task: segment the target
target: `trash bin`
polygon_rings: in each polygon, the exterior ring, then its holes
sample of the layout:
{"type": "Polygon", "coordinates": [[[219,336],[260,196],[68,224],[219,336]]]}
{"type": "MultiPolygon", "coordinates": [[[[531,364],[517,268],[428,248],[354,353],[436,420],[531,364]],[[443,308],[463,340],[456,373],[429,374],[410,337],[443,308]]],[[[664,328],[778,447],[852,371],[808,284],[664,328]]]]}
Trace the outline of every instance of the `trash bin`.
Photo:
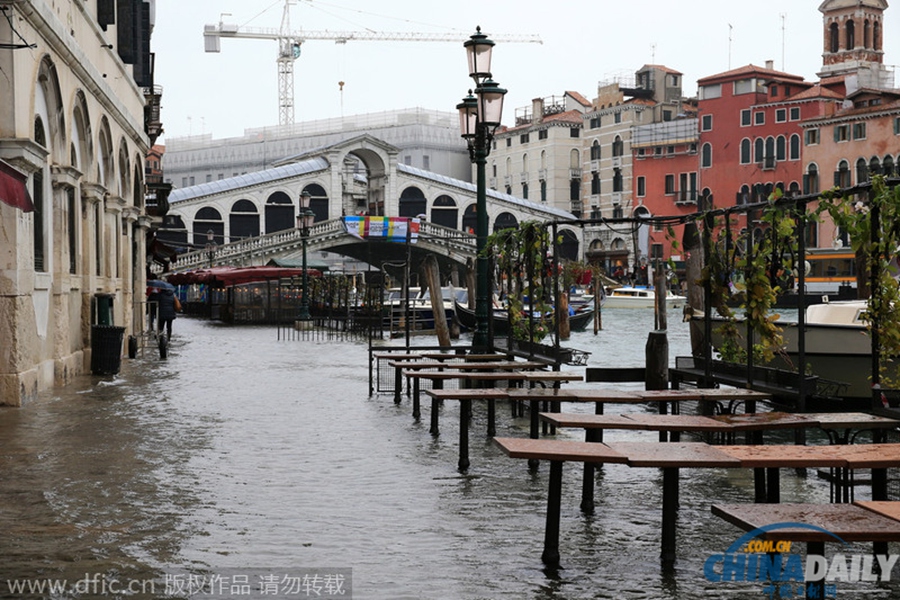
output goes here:
{"type": "Polygon", "coordinates": [[[109,326],[113,325],[113,306],[114,294],[104,293],[98,293],[94,295],[95,301],[95,323],[98,325],[109,326]]]}
{"type": "Polygon", "coordinates": [[[125,328],[108,325],[91,325],[91,372],[96,375],[115,375],[120,371],[125,328]]]}

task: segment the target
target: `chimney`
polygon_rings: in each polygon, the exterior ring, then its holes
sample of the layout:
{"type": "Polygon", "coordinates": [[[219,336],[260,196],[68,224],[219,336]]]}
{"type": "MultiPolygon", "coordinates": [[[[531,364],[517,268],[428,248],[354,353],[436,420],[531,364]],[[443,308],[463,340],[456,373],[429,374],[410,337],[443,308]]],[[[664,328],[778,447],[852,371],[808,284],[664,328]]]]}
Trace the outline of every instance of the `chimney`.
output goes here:
{"type": "Polygon", "coordinates": [[[543,98],[536,98],[532,100],[532,123],[535,124],[542,122],[543,118],[544,105],[543,98]]]}
{"type": "Polygon", "coordinates": [[[765,68],[768,70],[774,70],[774,60],[765,60],[765,68]]]}

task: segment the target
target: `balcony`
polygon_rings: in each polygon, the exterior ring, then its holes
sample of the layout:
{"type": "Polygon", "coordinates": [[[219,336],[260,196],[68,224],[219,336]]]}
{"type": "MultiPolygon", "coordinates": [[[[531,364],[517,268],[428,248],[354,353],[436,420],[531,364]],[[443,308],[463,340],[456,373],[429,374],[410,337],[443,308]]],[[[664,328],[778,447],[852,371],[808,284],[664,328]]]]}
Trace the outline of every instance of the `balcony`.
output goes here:
{"type": "Polygon", "coordinates": [[[590,163],[590,171],[593,172],[599,172],[600,168],[600,161],[598,160],[591,160],[590,163]]]}
{"type": "Polygon", "coordinates": [[[697,190],[681,190],[674,193],[675,197],[675,204],[680,206],[683,205],[696,205],[697,201],[697,190]]]}
{"type": "Polygon", "coordinates": [[[615,168],[621,168],[622,166],[622,157],[620,156],[613,156],[612,159],[612,167],[615,168]]]}
{"type": "Polygon", "coordinates": [[[538,174],[538,179],[542,181],[546,181],[547,180],[548,170],[546,169],[539,169],[538,174]]]}
{"type": "Polygon", "coordinates": [[[487,182],[487,186],[490,188],[495,189],[497,188],[497,177],[490,177],[487,182]]]}
{"type": "Polygon", "coordinates": [[[611,195],[611,201],[614,206],[619,206],[622,202],[623,193],[621,192],[613,192],[611,195]]]}
{"type": "Polygon", "coordinates": [[[504,185],[508,187],[512,185],[512,178],[510,175],[506,175],[503,177],[504,183],[504,185]]]}
{"type": "Polygon", "coordinates": [[[521,172],[519,176],[520,184],[524,184],[528,182],[528,173],[526,172],[521,172]]]}
{"type": "Polygon", "coordinates": [[[765,156],[760,164],[760,168],[763,170],[774,170],[776,166],[776,160],[774,156],[765,156]]]}
{"type": "Polygon", "coordinates": [[[570,179],[580,179],[582,176],[582,169],[578,168],[570,168],[569,171],[569,175],[570,179]]]}
{"type": "Polygon", "coordinates": [[[144,111],[144,123],[145,131],[150,139],[151,146],[155,143],[156,139],[163,133],[163,129],[160,116],[161,99],[163,91],[162,85],[144,88],[143,91],[145,100],[144,111]]]}

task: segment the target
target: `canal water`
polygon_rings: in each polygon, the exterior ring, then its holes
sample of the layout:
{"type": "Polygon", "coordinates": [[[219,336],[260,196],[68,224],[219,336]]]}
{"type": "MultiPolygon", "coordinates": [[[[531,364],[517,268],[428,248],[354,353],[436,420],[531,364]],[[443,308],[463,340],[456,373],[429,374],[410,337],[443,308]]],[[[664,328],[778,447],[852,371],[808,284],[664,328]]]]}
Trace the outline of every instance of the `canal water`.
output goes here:
{"type": "MultiPolygon", "coordinates": [[[[415,423],[407,400],[397,407],[389,394],[368,395],[367,346],[361,342],[278,340],[275,328],[231,326],[179,317],[167,361],[149,349],[135,360],[124,359],[121,374],[112,378],[86,376],[23,407],[0,409],[0,597],[107,598],[183,597],[185,575],[239,579],[283,574],[307,582],[307,588],[269,588],[269,598],[351,597],[359,599],[616,599],[765,598],[763,583],[711,583],[703,577],[704,560],[723,551],[742,533],[711,515],[710,503],[752,501],[752,475],[742,470],[683,471],[677,568],[663,575],[659,563],[661,472],[607,465],[597,475],[595,516],[580,513],[580,465],[565,465],[561,521],[562,571],[550,572],[541,566],[548,470],[546,463],[532,474],[523,461],[506,458],[484,435],[484,407],[474,407],[470,471],[457,473],[458,404],[444,405],[440,438],[429,436],[427,417],[415,423]],[[9,586],[51,580],[69,583],[63,592],[28,595],[9,586]],[[157,581],[153,592],[119,593],[125,583],[157,581]]],[[[653,314],[640,310],[604,310],[604,331],[574,333],[569,346],[591,352],[590,366],[641,366],[653,314]]],[[[783,475],[783,500],[828,502],[828,484],[811,472],[803,477],[783,475]]],[[[838,583],[838,597],[898,598],[896,584],[838,583]]],[[[668,325],[671,357],[688,353],[687,328],[673,312],[668,325]]],[[[527,436],[527,419],[513,419],[502,405],[498,410],[498,436],[527,436]]],[[[655,439],[639,433],[615,432],[606,439],[655,439]]],[[[195,595],[199,598],[251,597],[237,587],[232,595],[195,595]]],[[[639,406],[614,408],[617,412],[653,410],[639,406]]],[[[580,432],[561,434],[579,440],[580,432]]]]}

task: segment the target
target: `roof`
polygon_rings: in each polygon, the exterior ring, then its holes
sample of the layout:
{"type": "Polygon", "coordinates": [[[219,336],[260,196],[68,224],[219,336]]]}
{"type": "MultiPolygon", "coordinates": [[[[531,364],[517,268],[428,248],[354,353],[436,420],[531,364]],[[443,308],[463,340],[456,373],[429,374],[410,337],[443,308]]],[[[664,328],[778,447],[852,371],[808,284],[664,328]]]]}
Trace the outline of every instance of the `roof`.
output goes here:
{"type": "MultiPolygon", "coordinates": [[[[168,283],[176,285],[204,284],[230,286],[293,277],[300,277],[303,273],[303,269],[265,266],[247,267],[238,268],[225,266],[221,266],[176,273],[167,276],[168,283]]],[[[314,269],[307,269],[308,275],[321,276],[321,272],[314,269]]]]}
{"type": "Polygon", "coordinates": [[[702,85],[722,80],[727,80],[736,79],[748,76],[757,75],[784,80],[790,80],[802,83],[805,79],[801,76],[756,66],[757,65],[750,64],[739,68],[706,77],[698,80],[698,85],[702,85]]]}
{"type": "Polygon", "coordinates": [[[683,73],[674,69],[668,67],[664,65],[654,64],[646,64],[637,71],[640,72],[651,69],[661,71],[666,73],[673,74],[682,75],[683,73]]]}
{"type": "Polygon", "coordinates": [[[210,182],[173,190],[169,196],[170,205],[206,196],[223,193],[302,175],[324,170],[329,167],[328,161],[322,157],[315,157],[286,165],[210,182]]]}
{"type": "MultiPolygon", "coordinates": [[[[523,199],[491,189],[486,190],[487,197],[517,205],[521,207],[550,214],[560,219],[572,220],[576,218],[572,213],[543,204],[523,199]]],[[[426,179],[435,182],[465,190],[474,194],[478,191],[476,185],[471,183],[423,170],[403,164],[397,164],[398,171],[426,179]]]]}
{"type": "Polygon", "coordinates": [[[589,108],[592,104],[591,101],[584,97],[581,93],[574,91],[566,91],[565,94],[569,96],[576,101],[584,106],[589,108]]]}
{"type": "Polygon", "coordinates": [[[789,97],[786,101],[793,101],[820,98],[834,100],[843,100],[843,97],[839,94],[830,89],[823,87],[819,82],[811,87],[789,97]]]}

